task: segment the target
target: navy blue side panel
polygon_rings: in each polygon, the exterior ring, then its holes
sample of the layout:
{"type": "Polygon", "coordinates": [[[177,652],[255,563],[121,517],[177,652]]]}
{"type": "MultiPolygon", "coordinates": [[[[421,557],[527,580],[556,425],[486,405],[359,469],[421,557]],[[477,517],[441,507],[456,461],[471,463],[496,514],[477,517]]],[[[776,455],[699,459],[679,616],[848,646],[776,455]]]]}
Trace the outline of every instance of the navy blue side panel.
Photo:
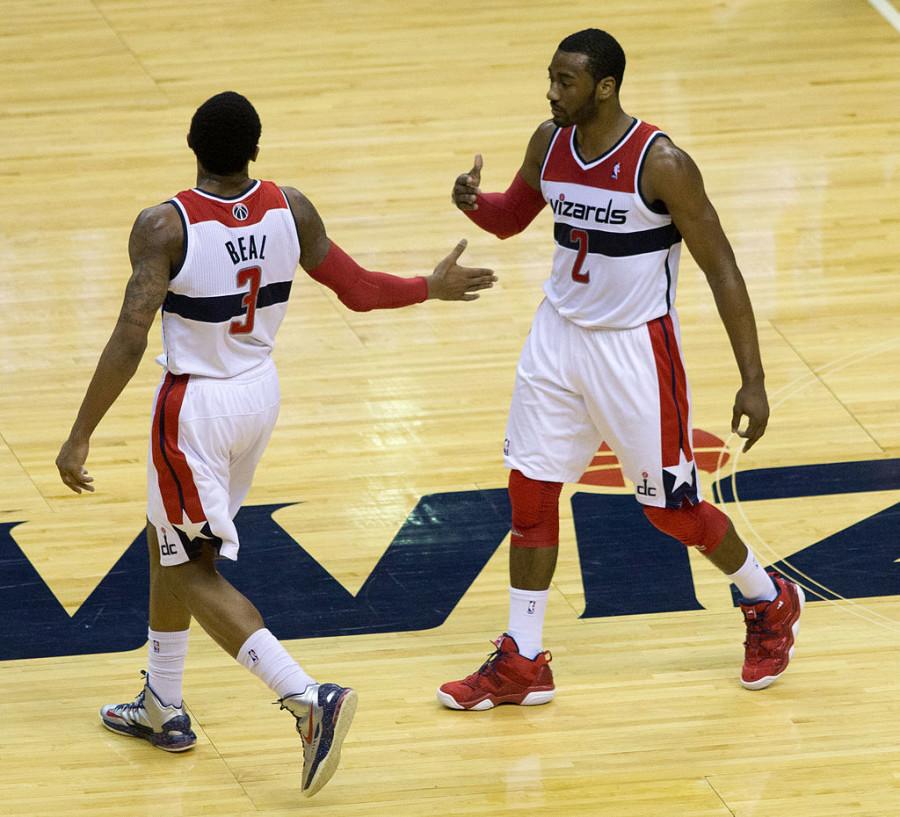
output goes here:
{"type": "Polygon", "coordinates": [[[584,493],[575,493],[571,499],[585,596],[585,609],[581,617],[588,618],[703,609],[696,597],[687,549],[680,543],[660,532],[649,523],[640,506],[631,496],[584,493]]]}
{"type": "MultiPolygon", "coordinates": [[[[785,561],[776,562],[772,567],[785,576],[799,581],[827,598],[857,598],[900,595],[900,509],[898,503],[792,555],[785,561]],[[811,577],[814,582],[803,577],[801,573],[811,577]],[[819,583],[832,592],[824,590],[819,583]]],[[[821,600],[811,592],[807,592],[807,601],[821,600]]],[[[731,587],[736,605],[739,595],[735,587],[731,587]]]]}
{"type": "Polygon", "coordinates": [[[595,229],[589,229],[558,222],[554,224],[554,237],[557,244],[566,248],[576,250],[580,248],[579,242],[571,238],[572,229],[580,229],[588,234],[588,252],[594,254],[600,254],[612,257],[622,257],[643,254],[667,249],[681,241],[681,236],[674,224],[648,230],[626,233],[616,233],[595,229]]]}
{"type": "MultiPolygon", "coordinates": [[[[738,472],[735,477],[738,498],[743,501],[805,497],[803,496],[883,491],[900,489],[900,458],[751,470],[738,472]]],[[[728,478],[719,481],[712,486],[716,502],[735,502],[732,480],[728,478]]]]}
{"type": "Polygon", "coordinates": [[[141,532],[75,614],[71,618],[11,536],[11,531],[18,523],[3,523],[0,529],[0,660],[128,651],[142,646],[147,639],[148,564],[145,534],[141,532]]]}
{"type": "MultiPolygon", "coordinates": [[[[241,292],[230,295],[211,297],[192,297],[170,292],[167,296],[162,309],[190,320],[214,323],[221,323],[243,315],[246,311],[243,300],[247,293],[241,292]]],[[[285,302],[289,299],[292,281],[285,281],[270,284],[260,288],[257,294],[257,309],[285,302]]]]}

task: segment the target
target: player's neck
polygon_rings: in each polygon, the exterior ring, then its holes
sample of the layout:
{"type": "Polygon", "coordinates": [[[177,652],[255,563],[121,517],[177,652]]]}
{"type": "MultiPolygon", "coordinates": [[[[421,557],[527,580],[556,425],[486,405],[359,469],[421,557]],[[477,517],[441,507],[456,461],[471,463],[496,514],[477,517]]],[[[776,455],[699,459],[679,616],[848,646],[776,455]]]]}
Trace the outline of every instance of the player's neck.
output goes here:
{"type": "Polygon", "coordinates": [[[610,149],[621,139],[631,126],[634,120],[617,105],[609,110],[600,110],[589,120],[576,126],[576,138],[578,147],[581,154],[588,157],[596,157],[600,156],[610,149]]]}
{"type": "Polygon", "coordinates": [[[246,170],[236,174],[220,175],[212,173],[199,165],[198,170],[196,187],[205,192],[223,198],[229,198],[238,196],[245,192],[253,183],[246,170]]]}

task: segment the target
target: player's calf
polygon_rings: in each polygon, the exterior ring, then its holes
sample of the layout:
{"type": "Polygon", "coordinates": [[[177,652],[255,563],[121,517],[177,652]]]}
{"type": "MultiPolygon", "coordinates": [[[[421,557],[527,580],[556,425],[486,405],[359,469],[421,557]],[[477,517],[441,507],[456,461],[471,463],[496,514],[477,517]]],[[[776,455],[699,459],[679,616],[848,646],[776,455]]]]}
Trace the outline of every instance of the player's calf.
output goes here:
{"type": "Polygon", "coordinates": [[[664,508],[648,506],[643,507],[644,512],[649,521],[660,531],[676,539],[686,546],[695,547],[709,557],[722,542],[730,525],[728,517],[712,504],[702,501],[694,505],[687,504],[677,508],[664,508]]]}

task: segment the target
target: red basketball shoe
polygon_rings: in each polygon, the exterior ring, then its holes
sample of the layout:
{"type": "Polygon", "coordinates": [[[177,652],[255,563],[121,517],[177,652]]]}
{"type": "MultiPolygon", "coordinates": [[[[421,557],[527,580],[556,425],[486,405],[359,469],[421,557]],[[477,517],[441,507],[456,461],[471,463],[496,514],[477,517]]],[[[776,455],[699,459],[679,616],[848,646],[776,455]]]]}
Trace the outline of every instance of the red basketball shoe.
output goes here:
{"type": "Polygon", "coordinates": [[[779,593],[774,600],[755,603],[740,603],[747,629],[745,645],[745,657],[740,680],[742,686],[752,691],[768,687],[785,671],[794,652],[795,639],[799,630],[799,620],[805,600],[804,592],[798,585],[770,571],[770,575],[779,593]]]}
{"type": "Polygon", "coordinates": [[[516,641],[509,635],[504,633],[493,643],[497,648],[476,672],[461,680],[445,683],[437,690],[437,698],[446,707],[459,710],[487,710],[499,704],[537,705],[551,702],[556,692],[549,663],[552,657],[549,651],[540,652],[532,661],[520,655],[516,641]]]}

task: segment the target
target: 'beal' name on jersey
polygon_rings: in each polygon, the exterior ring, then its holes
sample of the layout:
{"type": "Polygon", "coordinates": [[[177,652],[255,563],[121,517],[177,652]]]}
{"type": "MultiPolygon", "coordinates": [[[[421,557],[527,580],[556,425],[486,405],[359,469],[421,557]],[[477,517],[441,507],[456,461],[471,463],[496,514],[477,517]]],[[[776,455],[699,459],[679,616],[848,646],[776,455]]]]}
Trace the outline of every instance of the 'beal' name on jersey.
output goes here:
{"type": "Polygon", "coordinates": [[[259,241],[255,235],[251,234],[248,236],[237,236],[235,241],[225,241],[225,247],[233,263],[237,264],[253,260],[265,260],[266,234],[262,235],[259,241]]]}

